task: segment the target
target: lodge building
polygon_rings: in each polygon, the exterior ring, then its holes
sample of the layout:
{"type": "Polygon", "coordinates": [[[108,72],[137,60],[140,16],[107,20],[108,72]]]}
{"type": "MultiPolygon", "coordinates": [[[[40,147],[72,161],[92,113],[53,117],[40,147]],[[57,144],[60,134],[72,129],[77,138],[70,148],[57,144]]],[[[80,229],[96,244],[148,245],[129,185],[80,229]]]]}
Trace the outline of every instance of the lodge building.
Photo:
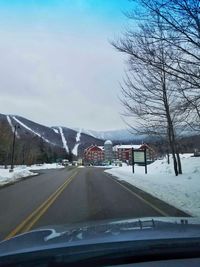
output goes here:
{"type": "Polygon", "coordinates": [[[114,160],[118,160],[131,164],[132,162],[132,149],[142,150],[146,149],[147,155],[147,161],[154,161],[155,157],[155,153],[153,149],[149,146],[147,144],[133,145],[118,145],[112,146],[112,142],[108,139],[104,144],[104,146],[102,146],[92,145],[84,150],[84,164],[88,165],[102,165],[103,162],[110,162],[110,163],[114,160]]]}

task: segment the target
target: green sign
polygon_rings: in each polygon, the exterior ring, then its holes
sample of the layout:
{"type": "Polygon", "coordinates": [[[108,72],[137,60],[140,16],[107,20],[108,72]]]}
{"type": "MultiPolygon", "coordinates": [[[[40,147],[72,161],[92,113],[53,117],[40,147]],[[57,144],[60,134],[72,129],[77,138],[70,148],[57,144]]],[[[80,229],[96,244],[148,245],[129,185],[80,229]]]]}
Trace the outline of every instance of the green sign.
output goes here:
{"type": "Polygon", "coordinates": [[[145,155],[144,151],[136,151],[132,152],[134,153],[134,163],[145,163],[145,155]]]}
{"type": "Polygon", "coordinates": [[[132,148],[132,162],[133,174],[135,171],[134,165],[137,164],[144,164],[145,170],[145,174],[147,174],[147,156],[146,149],[142,150],[138,149],[136,150],[132,148]]]}

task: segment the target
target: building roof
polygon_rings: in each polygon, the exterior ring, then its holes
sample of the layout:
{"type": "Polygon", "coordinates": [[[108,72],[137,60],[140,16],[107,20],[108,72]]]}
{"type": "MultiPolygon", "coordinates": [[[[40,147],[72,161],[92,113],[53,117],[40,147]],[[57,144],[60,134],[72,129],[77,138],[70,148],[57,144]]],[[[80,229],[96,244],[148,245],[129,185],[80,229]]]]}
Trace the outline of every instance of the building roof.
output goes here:
{"type": "Polygon", "coordinates": [[[105,145],[112,145],[112,141],[110,140],[106,140],[104,144],[105,145]]]}
{"type": "Polygon", "coordinates": [[[100,147],[96,145],[92,145],[90,146],[83,151],[86,153],[87,153],[91,151],[102,151],[104,150],[100,147]]]}
{"type": "Polygon", "coordinates": [[[112,148],[115,150],[120,149],[132,149],[132,148],[136,149],[140,149],[142,145],[143,144],[138,145],[134,145],[132,144],[130,145],[116,145],[112,148]]]}

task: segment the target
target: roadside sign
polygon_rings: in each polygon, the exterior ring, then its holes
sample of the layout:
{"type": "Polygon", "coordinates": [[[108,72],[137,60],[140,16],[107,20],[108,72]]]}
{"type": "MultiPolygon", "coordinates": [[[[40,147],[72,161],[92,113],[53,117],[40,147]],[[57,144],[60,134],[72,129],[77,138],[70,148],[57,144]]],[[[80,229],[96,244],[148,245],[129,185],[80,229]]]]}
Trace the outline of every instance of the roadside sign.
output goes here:
{"type": "Polygon", "coordinates": [[[145,168],[145,174],[147,174],[147,156],[146,149],[140,150],[132,148],[132,164],[133,174],[135,171],[134,165],[137,164],[144,164],[145,168]]]}
{"type": "Polygon", "coordinates": [[[144,151],[140,151],[142,150],[138,151],[134,151],[134,162],[137,163],[144,163],[145,161],[145,155],[144,151]]]}

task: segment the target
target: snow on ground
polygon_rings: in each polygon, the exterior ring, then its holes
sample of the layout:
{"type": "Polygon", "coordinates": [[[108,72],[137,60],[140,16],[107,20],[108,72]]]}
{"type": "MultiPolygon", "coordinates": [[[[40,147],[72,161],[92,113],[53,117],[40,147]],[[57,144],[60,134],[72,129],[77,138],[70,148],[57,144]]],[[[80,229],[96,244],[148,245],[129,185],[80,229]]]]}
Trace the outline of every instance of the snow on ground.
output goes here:
{"type": "Polygon", "coordinates": [[[191,157],[191,154],[183,154],[181,156],[182,160],[183,174],[176,177],[174,174],[172,160],[170,165],[167,164],[167,159],[158,160],[148,166],[148,174],[144,174],[144,167],[140,166],[135,166],[135,174],[132,173],[132,166],[125,166],[108,170],[105,172],[112,174],[116,179],[123,180],[147,192],[180,209],[193,216],[200,216],[200,157],[191,157]]]}
{"type": "Polygon", "coordinates": [[[31,170],[35,170],[50,169],[58,169],[65,168],[65,167],[56,163],[50,163],[52,164],[48,163],[43,163],[45,164],[38,164],[32,165],[28,167],[26,167],[26,169],[31,170]]]}
{"type": "Polygon", "coordinates": [[[4,169],[3,166],[0,166],[0,185],[4,185],[7,184],[12,183],[20,179],[31,176],[37,175],[39,174],[31,171],[46,169],[57,169],[64,168],[64,167],[56,163],[49,164],[45,163],[46,164],[39,164],[28,166],[23,165],[17,166],[15,167],[13,172],[9,172],[9,169],[4,169]]]}
{"type": "Polygon", "coordinates": [[[12,172],[9,172],[9,169],[0,169],[0,185],[3,185],[7,184],[12,183],[20,179],[31,176],[37,175],[37,173],[34,173],[27,169],[17,169],[12,172]]]}
{"type": "Polygon", "coordinates": [[[63,146],[65,149],[68,154],[69,152],[69,150],[66,139],[65,138],[62,127],[59,127],[59,129],[62,141],[63,145],[63,146]]]}
{"type": "Polygon", "coordinates": [[[106,165],[104,166],[92,166],[90,167],[98,168],[109,169],[113,168],[117,168],[120,166],[112,165],[106,165]]]}

